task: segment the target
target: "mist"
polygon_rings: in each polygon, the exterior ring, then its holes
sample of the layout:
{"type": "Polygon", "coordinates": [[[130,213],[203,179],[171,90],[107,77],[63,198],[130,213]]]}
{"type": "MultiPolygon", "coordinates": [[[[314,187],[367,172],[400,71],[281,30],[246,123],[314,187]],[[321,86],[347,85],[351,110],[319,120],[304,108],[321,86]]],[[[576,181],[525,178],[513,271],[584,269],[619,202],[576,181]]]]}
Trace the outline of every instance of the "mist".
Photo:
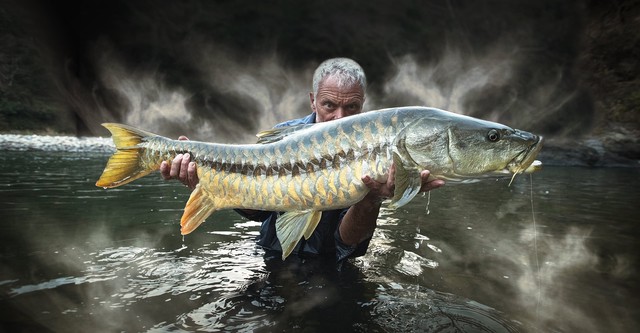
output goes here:
{"type": "MultiPolygon", "coordinates": [[[[368,86],[365,110],[414,105],[435,107],[497,122],[545,136],[547,140],[578,140],[611,133],[615,138],[595,142],[596,149],[618,150],[637,167],[639,128],[637,108],[620,106],[619,95],[634,97],[637,51],[622,39],[619,50],[593,39],[606,40],[610,30],[625,36],[636,21],[627,2],[567,1],[337,1],[307,2],[284,0],[271,2],[195,1],[8,0],[0,10],[0,22],[6,30],[0,49],[0,102],[13,98],[34,106],[42,103],[55,110],[55,117],[44,119],[78,136],[109,136],[102,122],[121,122],[173,138],[186,134],[190,139],[228,143],[255,143],[255,134],[277,123],[310,114],[309,99],[313,69],[329,57],[349,57],[361,64],[367,74],[368,86]],[[27,93],[15,93],[21,86],[27,93]]],[[[217,218],[210,230],[181,239],[176,223],[188,194],[187,189],[156,179],[107,196],[93,184],[105,164],[97,162],[88,170],[83,161],[67,161],[56,155],[33,161],[14,160],[27,154],[6,154],[6,190],[23,189],[22,197],[5,191],[4,210],[18,230],[5,233],[5,252],[8,256],[3,284],[12,302],[20,297],[18,310],[4,313],[11,321],[15,312],[44,319],[44,311],[56,314],[82,313],[78,329],[97,327],[116,328],[124,316],[137,328],[188,327],[190,319],[207,328],[212,312],[232,322],[238,318],[226,313],[254,303],[230,298],[226,293],[245,288],[264,274],[264,260],[251,249],[253,235],[237,216],[217,218]],[[57,176],[48,170],[64,170],[49,194],[40,180],[57,176]],[[116,309],[124,307],[138,313],[130,317],[116,309]],[[25,183],[26,174],[42,177],[25,183]],[[39,298],[50,287],[53,297],[39,298]],[[219,236],[231,228],[238,234],[219,236]],[[32,224],[23,229],[23,219],[32,224]],[[27,259],[12,253],[27,253],[27,259]]],[[[474,192],[449,185],[435,193],[430,215],[419,209],[413,214],[424,227],[413,240],[414,226],[385,215],[383,219],[394,228],[378,228],[371,250],[358,267],[380,286],[403,283],[451,292],[477,300],[509,298],[492,306],[513,305],[538,321],[535,326],[570,331],[624,330],[637,322],[635,283],[637,258],[628,244],[635,244],[632,201],[639,196],[623,185],[636,189],[627,173],[612,185],[609,173],[594,187],[584,186],[594,173],[567,183],[572,171],[546,182],[561,187],[550,195],[539,192],[525,200],[504,189],[474,192]],[[546,212],[535,224],[521,230],[511,229],[515,215],[529,214],[529,198],[546,202],[530,213],[546,212]],[[582,222],[593,218],[592,225],[608,226],[598,245],[582,222]],[[573,285],[596,287],[594,302],[611,306],[603,309],[582,300],[584,293],[573,285]],[[571,193],[591,194],[585,203],[565,194],[573,186],[571,193]],[[598,204],[614,207],[609,215],[597,215],[598,204]],[[495,212],[485,201],[489,198],[500,206],[495,212]],[[477,284],[464,284],[464,275],[477,284]],[[443,273],[453,281],[440,281],[443,273]]],[[[397,321],[396,312],[372,317],[397,321]]],[[[597,150],[599,162],[608,157],[597,150]]]]}
{"type": "Polygon", "coordinates": [[[324,59],[337,56],[351,57],[362,65],[368,75],[367,110],[410,105],[430,106],[500,122],[530,131],[561,136],[580,135],[590,131],[595,115],[588,92],[581,87],[575,69],[587,11],[582,2],[533,1],[515,4],[507,1],[484,3],[453,1],[425,3],[376,1],[345,4],[339,2],[303,3],[292,1],[246,4],[199,2],[139,1],[135,2],[69,1],[50,3],[32,1],[19,12],[27,19],[40,18],[28,31],[35,35],[53,81],[51,92],[74,117],[79,134],[108,135],[98,124],[107,121],[124,122],[169,136],[185,135],[202,140],[243,143],[254,141],[254,134],[275,124],[310,112],[308,98],[313,70],[324,59]]]}

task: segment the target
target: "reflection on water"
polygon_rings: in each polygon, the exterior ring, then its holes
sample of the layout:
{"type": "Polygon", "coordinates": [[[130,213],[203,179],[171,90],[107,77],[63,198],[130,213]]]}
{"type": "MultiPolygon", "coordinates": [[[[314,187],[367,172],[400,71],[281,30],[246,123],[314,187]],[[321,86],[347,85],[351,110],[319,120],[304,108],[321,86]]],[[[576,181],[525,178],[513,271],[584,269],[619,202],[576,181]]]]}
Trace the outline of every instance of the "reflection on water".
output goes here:
{"type": "Polygon", "coordinates": [[[57,153],[23,152],[0,155],[0,208],[3,217],[0,226],[0,319],[5,331],[213,331],[343,331],[534,332],[539,331],[628,332],[639,324],[637,228],[640,171],[627,169],[548,168],[533,176],[533,188],[527,177],[519,177],[510,188],[507,180],[448,186],[433,192],[427,212],[427,198],[420,198],[395,212],[383,210],[369,253],[337,273],[331,264],[320,261],[282,264],[279,260],[266,260],[254,243],[260,224],[247,221],[232,212],[218,212],[190,236],[180,237],[178,222],[189,192],[177,183],[168,183],[152,176],[118,189],[104,190],[93,185],[108,156],[57,153]]]}

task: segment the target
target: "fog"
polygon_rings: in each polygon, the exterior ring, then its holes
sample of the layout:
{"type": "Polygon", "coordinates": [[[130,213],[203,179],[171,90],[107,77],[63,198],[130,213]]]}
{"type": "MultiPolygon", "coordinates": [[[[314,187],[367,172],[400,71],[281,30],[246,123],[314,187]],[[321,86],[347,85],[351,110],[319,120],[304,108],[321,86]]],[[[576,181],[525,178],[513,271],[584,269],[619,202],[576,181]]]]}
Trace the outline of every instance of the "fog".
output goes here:
{"type": "MultiPolygon", "coordinates": [[[[588,133],[604,115],[596,113],[591,93],[582,85],[579,66],[588,16],[587,1],[367,1],[277,2],[151,1],[32,1],[10,1],[5,10],[23,27],[47,74],[43,94],[53,96],[79,135],[109,136],[101,122],[121,122],[166,136],[229,143],[255,142],[254,134],[279,122],[308,114],[312,72],[321,61],[331,57],[351,57],[363,66],[369,82],[365,110],[412,105],[431,106],[502,123],[551,138],[577,137],[588,133]]],[[[188,236],[186,251],[176,223],[189,192],[184,188],[156,180],[106,194],[93,186],[103,164],[86,171],[79,162],[47,157],[41,166],[7,153],[5,211],[13,214],[16,239],[4,246],[7,254],[18,249],[30,257],[8,256],[3,285],[11,301],[19,299],[19,311],[41,318],[50,307],[55,315],[78,311],[79,324],[115,329],[123,316],[131,322],[124,327],[155,329],[189,326],[212,328],[224,319],[210,319],[215,314],[233,323],[237,308],[254,304],[251,293],[240,301],[228,295],[262,278],[264,262],[250,247],[257,227],[229,217],[216,220],[216,228],[188,236]],[[56,175],[44,173],[59,161],[65,171],[53,186],[53,195],[46,196],[41,181],[56,175]],[[34,185],[14,181],[33,167],[34,185]],[[150,184],[163,194],[136,193],[150,184]],[[49,269],[49,275],[38,277],[39,265],[49,269]],[[34,224],[23,231],[22,219],[34,224]],[[69,194],[70,177],[77,191],[69,194]],[[230,228],[238,234],[219,236],[230,228]],[[125,315],[130,307],[137,317],[125,315]],[[44,208],[59,208],[56,215],[44,208]],[[52,288],[51,296],[41,294],[52,288]]],[[[471,194],[467,188],[449,186],[434,192],[429,214],[415,208],[403,223],[385,214],[372,242],[371,251],[356,264],[366,277],[382,286],[395,283],[444,290],[475,300],[488,300],[536,322],[530,325],[568,331],[623,331],[634,324],[638,300],[628,296],[637,288],[628,283],[637,276],[637,257],[627,244],[634,242],[633,206],[614,206],[637,197],[632,189],[615,190],[628,183],[626,173],[611,187],[612,172],[599,179],[597,188],[584,186],[593,174],[564,183],[575,169],[544,182],[548,187],[559,186],[552,194],[502,187],[486,196],[484,187],[471,194]],[[598,225],[611,226],[596,239],[591,234],[598,225]],[[615,207],[602,214],[597,209],[599,204],[615,207]],[[593,288],[586,300],[583,287],[593,288]]],[[[374,287],[376,302],[395,300],[374,287]]],[[[396,320],[393,311],[377,318],[371,310],[372,318],[396,320]]],[[[279,310],[278,295],[270,299],[279,310]]]]}
{"type": "Polygon", "coordinates": [[[417,105],[431,106],[501,122],[530,131],[561,136],[581,134],[589,130],[594,118],[592,100],[578,82],[579,76],[575,71],[586,12],[582,2],[529,1],[516,4],[506,1],[476,3],[461,1],[415,3],[408,1],[355,2],[345,5],[340,2],[306,3],[283,1],[272,4],[148,1],[125,2],[69,1],[50,3],[32,1],[19,12],[26,19],[38,19],[28,30],[35,35],[54,82],[51,93],[61,99],[75,117],[79,131],[87,134],[108,135],[98,124],[105,121],[124,122],[169,136],[186,135],[197,139],[228,142],[253,142],[253,134],[278,122],[309,114],[308,97],[313,69],[328,57],[345,56],[358,61],[368,74],[367,110],[398,106],[417,105]]]}

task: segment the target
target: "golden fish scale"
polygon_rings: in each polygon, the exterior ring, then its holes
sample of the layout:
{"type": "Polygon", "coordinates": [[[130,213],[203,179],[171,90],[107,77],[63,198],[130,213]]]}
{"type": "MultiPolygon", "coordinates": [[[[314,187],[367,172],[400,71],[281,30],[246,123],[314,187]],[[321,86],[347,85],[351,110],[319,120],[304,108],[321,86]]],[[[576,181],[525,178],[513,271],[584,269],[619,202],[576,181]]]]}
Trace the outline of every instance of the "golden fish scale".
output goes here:
{"type": "Polygon", "coordinates": [[[386,172],[392,161],[388,149],[394,133],[392,127],[379,120],[353,123],[350,127],[338,126],[326,132],[314,132],[309,136],[297,141],[283,140],[273,144],[239,145],[201,144],[188,141],[183,142],[171,141],[161,138],[151,138],[146,144],[144,163],[157,164],[164,160],[170,160],[179,153],[189,151],[196,163],[200,185],[218,209],[229,208],[244,208],[270,210],[332,209],[345,207],[357,202],[366,194],[367,190],[360,178],[365,174],[380,179],[386,172]]]}

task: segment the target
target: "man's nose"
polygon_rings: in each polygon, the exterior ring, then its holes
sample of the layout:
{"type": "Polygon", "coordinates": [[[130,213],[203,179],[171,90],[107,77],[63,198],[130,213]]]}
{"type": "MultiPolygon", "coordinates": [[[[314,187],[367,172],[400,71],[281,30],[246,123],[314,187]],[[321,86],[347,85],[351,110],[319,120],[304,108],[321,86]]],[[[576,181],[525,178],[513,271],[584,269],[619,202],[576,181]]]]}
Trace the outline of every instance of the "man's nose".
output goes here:
{"type": "Polygon", "coordinates": [[[342,118],[346,116],[345,109],[342,107],[338,107],[334,112],[334,119],[338,119],[342,118]]]}

